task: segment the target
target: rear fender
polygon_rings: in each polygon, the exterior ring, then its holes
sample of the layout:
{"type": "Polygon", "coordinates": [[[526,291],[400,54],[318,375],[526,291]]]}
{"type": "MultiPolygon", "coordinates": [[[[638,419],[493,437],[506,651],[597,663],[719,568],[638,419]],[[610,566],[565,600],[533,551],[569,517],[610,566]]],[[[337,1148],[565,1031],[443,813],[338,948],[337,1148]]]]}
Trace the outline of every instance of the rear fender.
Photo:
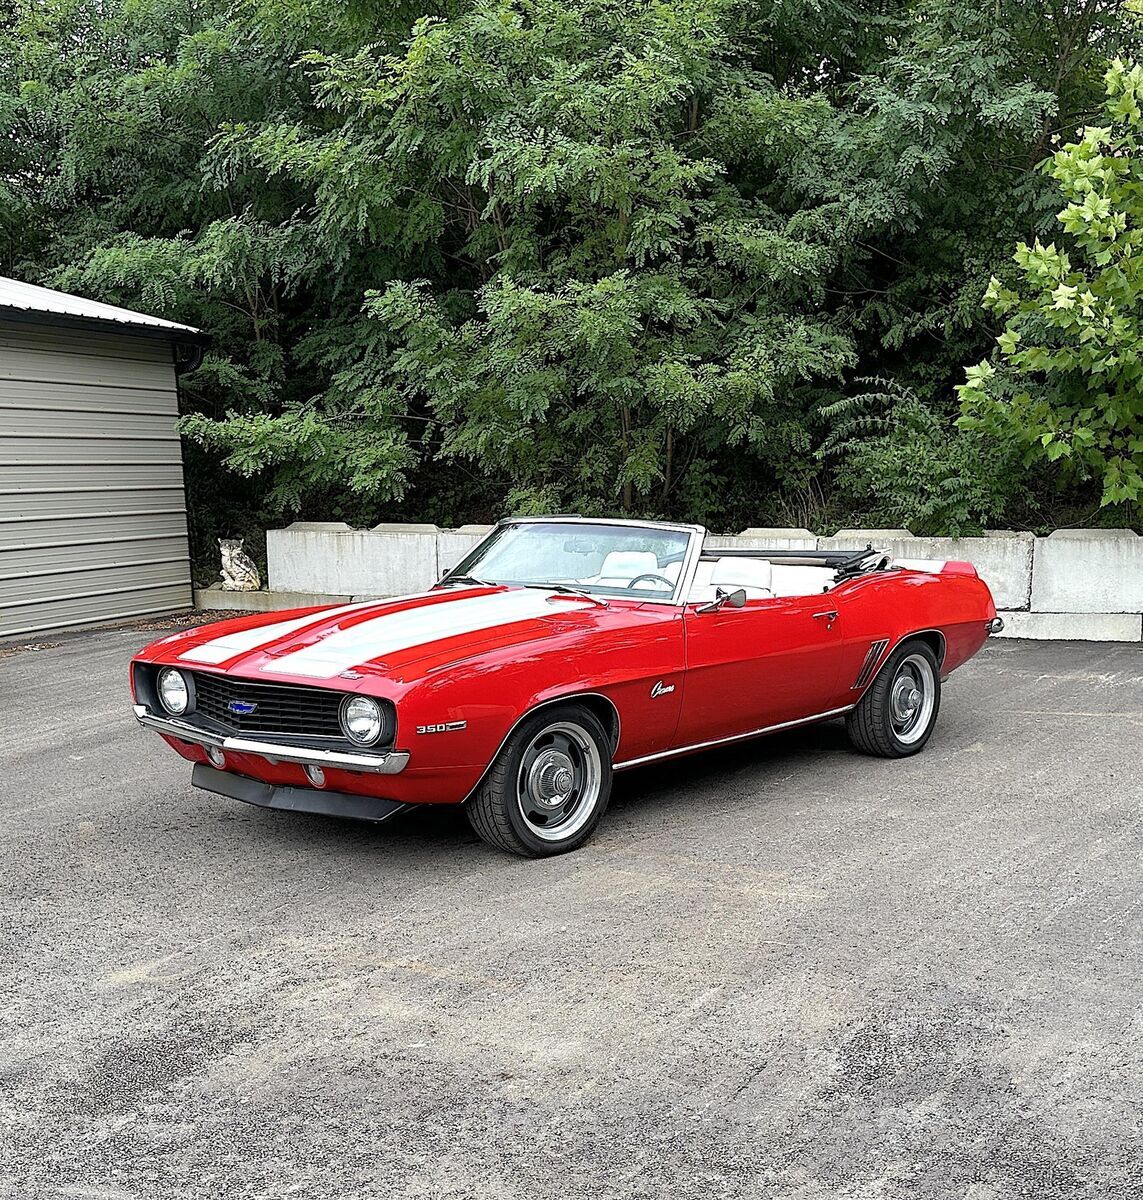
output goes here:
{"type": "Polygon", "coordinates": [[[961,560],[908,559],[892,559],[893,565],[902,569],[918,571],[929,574],[941,574],[979,577],[975,567],[972,563],[961,560]]]}
{"type": "Polygon", "coordinates": [[[990,591],[972,563],[959,560],[895,560],[894,566],[924,576],[937,577],[925,581],[928,586],[910,589],[912,600],[910,618],[906,616],[897,627],[883,656],[862,691],[870,687],[895,649],[904,641],[919,638],[929,645],[936,656],[942,678],[946,677],[981,648],[988,636],[990,620],[997,614],[990,591]]]}
{"type": "Polygon", "coordinates": [[[872,686],[898,647],[905,642],[915,639],[921,640],[932,649],[937,659],[938,668],[943,679],[946,674],[943,669],[947,651],[947,640],[945,634],[938,628],[905,631],[890,642],[876,668],[860,691],[860,695],[864,695],[872,686]]]}

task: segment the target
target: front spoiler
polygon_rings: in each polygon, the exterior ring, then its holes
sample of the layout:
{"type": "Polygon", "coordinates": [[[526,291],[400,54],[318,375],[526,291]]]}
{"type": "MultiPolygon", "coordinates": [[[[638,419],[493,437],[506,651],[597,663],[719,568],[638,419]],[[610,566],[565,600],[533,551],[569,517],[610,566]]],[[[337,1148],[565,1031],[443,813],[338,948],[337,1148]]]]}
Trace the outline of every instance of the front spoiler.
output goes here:
{"type": "Polygon", "coordinates": [[[187,742],[221,750],[257,755],[274,762],[289,762],[322,767],[383,774],[398,774],[405,768],[410,756],[407,751],[392,751],[382,754],[375,754],[317,749],[240,737],[226,736],[205,731],[176,718],[162,717],[151,712],[145,705],[135,704],[133,708],[134,715],[141,725],[187,742]]]}
{"type": "Polygon", "coordinates": [[[270,809],[326,815],[378,823],[386,820],[413,806],[395,801],[330,791],[290,786],[276,786],[216,769],[199,762],[193,769],[191,782],[196,787],[243,802],[270,809]]]}

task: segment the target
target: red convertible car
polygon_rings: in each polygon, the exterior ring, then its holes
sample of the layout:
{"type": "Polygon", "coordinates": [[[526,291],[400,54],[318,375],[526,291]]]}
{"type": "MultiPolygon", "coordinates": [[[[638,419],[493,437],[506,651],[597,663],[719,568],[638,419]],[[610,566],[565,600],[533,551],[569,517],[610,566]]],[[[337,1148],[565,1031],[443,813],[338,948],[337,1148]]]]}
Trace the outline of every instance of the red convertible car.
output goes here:
{"type": "Polygon", "coordinates": [[[701,526],[550,516],[505,520],[430,591],[394,599],[248,616],[164,637],[141,652],[131,664],[135,716],[193,764],[194,785],[261,806],[381,820],[412,804],[464,804],[476,832],[494,847],[539,857],[577,848],[591,835],[605,811],[615,771],[844,715],[850,739],[863,752],[895,759],[922,749],[937,719],[943,678],[973,655],[1000,625],[989,590],[968,562],[897,562],[878,552],[745,551],[713,548],[701,526]]]}

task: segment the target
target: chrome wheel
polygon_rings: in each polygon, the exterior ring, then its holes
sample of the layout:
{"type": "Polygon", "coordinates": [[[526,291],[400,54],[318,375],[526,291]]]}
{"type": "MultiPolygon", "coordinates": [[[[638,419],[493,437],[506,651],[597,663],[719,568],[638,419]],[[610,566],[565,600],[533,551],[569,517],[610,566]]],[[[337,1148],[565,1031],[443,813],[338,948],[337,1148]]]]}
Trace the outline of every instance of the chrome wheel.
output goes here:
{"type": "Polygon", "coordinates": [[[543,841],[560,841],[575,835],[591,817],[599,797],[603,774],[600,753],[595,740],[586,729],[571,721],[561,721],[546,727],[536,734],[524,750],[517,778],[517,796],[519,811],[528,830],[543,841]]]}
{"type": "Polygon", "coordinates": [[[890,716],[894,735],[904,745],[913,744],[925,735],[933,714],[936,695],[936,678],[930,659],[920,654],[911,654],[902,660],[893,679],[889,697],[890,716]]]}

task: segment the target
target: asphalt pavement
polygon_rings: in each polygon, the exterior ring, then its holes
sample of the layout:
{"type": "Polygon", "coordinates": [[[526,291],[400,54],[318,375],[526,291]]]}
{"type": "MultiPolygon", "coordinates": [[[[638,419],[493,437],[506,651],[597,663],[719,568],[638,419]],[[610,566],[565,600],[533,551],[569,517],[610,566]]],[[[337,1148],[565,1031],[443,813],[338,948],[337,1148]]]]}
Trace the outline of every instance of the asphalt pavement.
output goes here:
{"type": "Polygon", "coordinates": [[[125,678],[128,655],[156,633],[89,632],[0,653],[0,1196],[132,1200],[395,1198],[737,1197],[764,1200],[1143,1200],[1143,648],[997,641],[948,682],[936,735],[918,758],[891,763],[852,754],[839,722],[618,777],[605,825],[583,851],[540,863],[506,857],[479,843],[456,810],[424,811],[379,827],[256,809],[189,787],[189,767],[131,719],[125,678]]]}

